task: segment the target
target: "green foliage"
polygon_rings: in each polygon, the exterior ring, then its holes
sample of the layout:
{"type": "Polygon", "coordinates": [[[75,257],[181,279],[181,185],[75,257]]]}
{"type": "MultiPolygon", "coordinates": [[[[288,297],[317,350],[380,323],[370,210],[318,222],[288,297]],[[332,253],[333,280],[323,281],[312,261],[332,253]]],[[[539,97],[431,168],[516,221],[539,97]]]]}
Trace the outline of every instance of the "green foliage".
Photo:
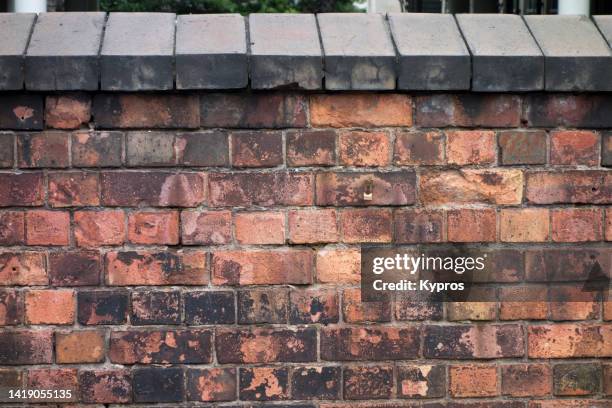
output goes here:
{"type": "Polygon", "coordinates": [[[354,5],[354,0],[226,0],[100,0],[100,6],[102,11],[151,12],[174,12],[178,14],[217,13],[238,13],[245,14],[263,12],[293,13],[298,12],[310,13],[331,12],[352,12],[359,11],[354,5]]]}

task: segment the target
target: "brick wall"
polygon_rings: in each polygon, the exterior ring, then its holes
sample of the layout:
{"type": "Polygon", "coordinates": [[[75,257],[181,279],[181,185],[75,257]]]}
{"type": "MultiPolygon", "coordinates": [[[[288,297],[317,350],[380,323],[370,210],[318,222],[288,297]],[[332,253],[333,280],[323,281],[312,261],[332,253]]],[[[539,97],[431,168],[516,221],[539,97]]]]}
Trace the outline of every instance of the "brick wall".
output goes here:
{"type": "Polygon", "coordinates": [[[509,285],[541,270],[537,257],[559,258],[557,273],[574,274],[596,265],[609,272],[612,259],[612,157],[612,95],[453,93],[230,93],[90,94],[0,94],[0,384],[13,388],[74,389],[74,404],[213,403],[225,406],[307,407],[536,408],[597,408],[612,407],[612,303],[598,300],[574,302],[577,288],[569,287],[562,302],[414,303],[399,295],[390,302],[360,302],[360,243],[428,244],[465,243],[489,252],[509,285]],[[362,199],[367,179],[373,182],[373,201],[362,199]]]}

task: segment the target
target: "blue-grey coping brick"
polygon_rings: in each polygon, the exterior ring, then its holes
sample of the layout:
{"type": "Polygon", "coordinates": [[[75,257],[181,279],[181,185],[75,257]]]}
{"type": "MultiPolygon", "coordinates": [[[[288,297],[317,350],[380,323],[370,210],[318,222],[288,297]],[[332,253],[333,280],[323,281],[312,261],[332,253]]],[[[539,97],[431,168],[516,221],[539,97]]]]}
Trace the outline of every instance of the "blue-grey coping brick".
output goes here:
{"type": "Polygon", "coordinates": [[[175,13],[110,13],[107,23],[101,54],[101,89],[106,90],[133,91],[144,90],[165,90],[172,89],[174,84],[173,62],[174,58],[175,13]]]}
{"type": "Polygon", "coordinates": [[[250,63],[251,86],[255,89],[267,89],[281,87],[286,87],[306,89],[321,89],[322,81],[322,54],[316,20],[313,14],[251,14],[249,18],[250,46],[251,44],[250,63]]]}
{"type": "Polygon", "coordinates": [[[544,58],[539,48],[522,18],[518,15],[504,14],[458,14],[456,18],[472,55],[472,90],[486,92],[532,91],[544,89],[544,58]]]}
{"type": "Polygon", "coordinates": [[[610,48],[590,18],[583,16],[567,16],[526,16],[525,20],[545,56],[546,77],[545,89],[551,91],[612,91],[612,58],[610,48]]]}
{"type": "Polygon", "coordinates": [[[330,13],[317,15],[324,51],[325,79],[325,88],[331,90],[390,90],[395,88],[396,76],[396,57],[393,45],[384,15],[373,13],[330,13]]]}
{"type": "Polygon", "coordinates": [[[0,90],[19,90],[23,88],[24,78],[24,56],[33,24],[36,18],[36,14],[30,13],[0,13],[0,54],[0,90]]]}
{"type": "Polygon", "coordinates": [[[392,35],[399,53],[398,88],[405,90],[466,90],[470,89],[471,66],[470,55],[453,16],[448,14],[406,13],[390,13],[388,17],[392,35]]]}
{"type": "Polygon", "coordinates": [[[226,89],[243,88],[248,85],[247,42],[245,18],[238,14],[214,14],[210,15],[179,15],[177,21],[176,46],[176,83],[177,89],[226,89]]]}
{"type": "Polygon", "coordinates": [[[98,54],[104,26],[106,14],[102,12],[69,12],[65,13],[40,13],[34,27],[27,51],[25,63],[25,82],[27,90],[97,90],[99,82],[99,63],[98,54]]]}

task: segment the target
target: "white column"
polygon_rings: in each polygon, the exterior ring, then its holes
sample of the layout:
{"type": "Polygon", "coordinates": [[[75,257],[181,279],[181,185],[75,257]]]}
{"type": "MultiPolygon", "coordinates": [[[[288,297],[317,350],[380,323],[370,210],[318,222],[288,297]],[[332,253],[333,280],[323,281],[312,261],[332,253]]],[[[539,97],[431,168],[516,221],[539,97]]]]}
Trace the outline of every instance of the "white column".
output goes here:
{"type": "Polygon", "coordinates": [[[47,0],[10,0],[8,10],[12,12],[22,13],[35,12],[33,13],[46,12],[47,10],[47,0]]]}
{"type": "Polygon", "coordinates": [[[590,0],[558,0],[558,14],[563,15],[590,15],[590,0]]]}

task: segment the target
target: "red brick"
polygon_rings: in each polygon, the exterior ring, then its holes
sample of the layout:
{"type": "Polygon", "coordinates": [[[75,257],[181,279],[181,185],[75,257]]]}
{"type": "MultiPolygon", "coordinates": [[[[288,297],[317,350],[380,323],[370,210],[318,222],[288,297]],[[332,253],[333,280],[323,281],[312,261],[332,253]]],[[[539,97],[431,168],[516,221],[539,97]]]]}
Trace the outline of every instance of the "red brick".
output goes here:
{"type": "Polygon", "coordinates": [[[393,233],[392,216],[391,210],[387,209],[345,209],[340,214],[340,223],[344,242],[350,243],[369,242],[391,242],[393,233]]]}
{"type": "Polygon", "coordinates": [[[71,390],[71,398],[67,399],[62,399],[62,402],[78,401],[78,369],[60,369],[40,368],[38,369],[33,369],[28,371],[27,376],[28,378],[27,383],[29,389],[48,390],[71,390]]]}
{"type": "Polygon", "coordinates": [[[11,173],[0,173],[0,207],[21,206],[41,206],[44,202],[44,195],[43,172],[38,173],[23,173],[19,174],[11,173]]]}
{"type": "Polygon", "coordinates": [[[138,244],[147,244],[176,245],[179,241],[179,215],[177,211],[141,211],[130,213],[128,217],[128,238],[130,242],[138,244]]]}
{"type": "Polygon", "coordinates": [[[108,325],[112,324],[119,325],[124,324],[127,320],[128,299],[129,295],[128,291],[118,290],[110,290],[92,291],[89,290],[85,291],[79,291],[78,296],[78,322],[82,325],[108,325]]]}
{"type": "Polygon", "coordinates": [[[435,320],[441,320],[443,316],[444,303],[433,299],[430,301],[423,299],[415,299],[412,293],[398,293],[394,301],[395,319],[399,321],[412,321],[435,320]]]}
{"type": "MultiPolygon", "coordinates": [[[[446,302],[447,308],[447,320],[452,321],[463,321],[467,320],[480,321],[495,320],[496,316],[496,310],[497,306],[496,302],[486,301],[479,302],[477,301],[467,301],[463,302],[446,302]]],[[[495,290],[490,288],[475,288],[470,293],[470,299],[496,299],[495,290]],[[479,291],[483,292],[482,296],[478,296],[479,291]]]]}
{"type": "Polygon", "coordinates": [[[530,401],[528,407],[529,408],[610,408],[609,402],[605,400],[589,400],[585,399],[577,400],[565,399],[561,400],[553,399],[538,401],[530,401]]]}
{"type": "Polygon", "coordinates": [[[362,302],[361,297],[361,288],[351,288],[349,289],[344,289],[342,293],[342,313],[345,322],[350,323],[381,322],[386,322],[391,320],[391,305],[390,300],[386,300],[371,302],[362,302]]]}
{"type": "Polygon", "coordinates": [[[500,292],[500,320],[545,320],[548,316],[548,291],[546,287],[534,286],[519,286],[515,287],[502,288],[500,292]]]}
{"type": "Polygon", "coordinates": [[[579,165],[596,166],[599,162],[599,137],[597,133],[590,131],[556,131],[551,133],[550,146],[551,151],[550,156],[550,160],[551,164],[566,165],[579,165]]]}
{"type": "Polygon", "coordinates": [[[105,353],[105,339],[104,332],[87,330],[89,331],[75,331],[67,333],[56,333],[56,362],[60,364],[91,363],[99,363],[104,361],[105,353]]]}
{"type": "Polygon", "coordinates": [[[451,366],[449,372],[450,378],[449,391],[451,396],[460,398],[475,397],[492,397],[498,395],[497,386],[498,388],[497,371],[497,366],[471,365],[463,366],[451,366]]]}
{"type": "Polygon", "coordinates": [[[26,321],[30,324],[71,324],[74,322],[76,305],[75,292],[72,290],[31,290],[26,292],[25,301],[26,321]]]}
{"type": "Polygon", "coordinates": [[[556,242],[572,242],[599,241],[603,240],[603,224],[602,226],[603,212],[601,209],[577,208],[566,208],[564,209],[556,209],[552,211],[552,239],[556,242]]]}
{"type": "Polygon", "coordinates": [[[612,202],[612,173],[604,171],[561,171],[547,172],[544,171],[540,172],[531,172],[526,174],[526,197],[529,202],[536,204],[577,203],[581,203],[604,204],[612,202]]]}
{"type": "Polygon", "coordinates": [[[22,323],[24,312],[22,293],[16,290],[9,289],[7,290],[0,290],[0,327],[5,326],[17,325],[22,323]]]}
{"type": "Polygon", "coordinates": [[[35,285],[48,285],[48,279],[45,264],[45,253],[20,251],[17,253],[12,253],[8,252],[0,253],[0,286],[4,285],[9,286],[16,285],[20,286],[35,285]]]}
{"type": "MultiPolygon", "coordinates": [[[[0,369],[0,382],[4,387],[16,389],[20,389],[24,388],[25,372],[21,371],[17,369],[10,368],[8,369],[0,369]]],[[[4,398],[2,401],[4,402],[4,398]]]]}
{"type": "Polygon", "coordinates": [[[408,95],[392,94],[360,93],[362,94],[322,94],[310,96],[310,119],[313,127],[344,127],[361,126],[366,127],[389,126],[412,126],[412,100],[408,95]]]}
{"type": "Polygon", "coordinates": [[[311,324],[318,323],[322,324],[337,323],[339,319],[339,300],[338,295],[335,290],[292,290],[290,293],[290,309],[289,320],[290,324],[311,324]]]}
{"type": "Polygon", "coordinates": [[[368,366],[366,367],[358,367],[344,368],[343,378],[344,382],[344,398],[350,400],[388,399],[393,398],[393,366],[368,366]]]}
{"type": "Polygon", "coordinates": [[[547,159],[547,136],[545,131],[504,131],[499,133],[498,138],[498,142],[500,153],[501,164],[505,165],[534,164],[545,164],[547,159]]]}
{"type": "Polygon", "coordinates": [[[440,165],[444,164],[444,137],[442,133],[437,131],[402,131],[396,133],[395,149],[394,156],[394,163],[397,165],[440,165]]]}
{"type": "Polygon", "coordinates": [[[340,164],[348,166],[386,166],[390,164],[391,144],[388,134],[384,132],[348,131],[343,131],[339,137],[339,144],[340,164]]]}
{"type": "Polygon", "coordinates": [[[25,216],[23,212],[19,211],[0,211],[0,245],[23,245],[25,242],[25,216]]]}
{"type": "Polygon", "coordinates": [[[400,243],[432,243],[444,241],[444,212],[436,210],[425,210],[401,209],[394,212],[394,220],[395,242],[400,243]]]}
{"type": "Polygon", "coordinates": [[[355,361],[400,360],[413,359],[420,355],[420,331],[416,326],[402,327],[352,327],[340,328],[329,326],[321,329],[320,340],[321,346],[321,359],[332,361],[355,361]]]}
{"type": "Polygon", "coordinates": [[[610,300],[602,302],[604,303],[604,313],[603,311],[604,316],[604,320],[608,321],[612,321],[612,301],[610,300]]]}
{"type": "Polygon", "coordinates": [[[108,252],[105,259],[107,284],[117,286],[148,285],[205,285],[209,281],[206,269],[206,253],[198,251],[168,251],[164,252],[144,251],[124,251],[120,252],[108,252]]]}
{"type": "Polygon", "coordinates": [[[245,251],[235,250],[214,252],[212,259],[212,282],[216,285],[243,285],[266,284],[308,284],[312,283],[313,253],[308,249],[286,249],[282,250],[269,250],[245,251]]]}
{"type": "Polygon", "coordinates": [[[447,219],[448,241],[453,242],[494,242],[496,239],[496,215],[495,210],[482,208],[483,209],[471,209],[451,210],[447,211],[447,219]]]}
{"type": "Polygon", "coordinates": [[[49,330],[17,330],[13,331],[4,331],[0,332],[0,364],[20,365],[41,364],[51,364],[53,361],[53,332],[49,330]]]}
{"type": "Polygon", "coordinates": [[[231,132],[232,165],[235,167],[273,167],[283,164],[283,157],[282,134],[279,132],[231,132]]]}
{"type": "Polygon", "coordinates": [[[238,243],[243,244],[254,244],[258,245],[273,244],[283,244],[285,241],[285,217],[284,213],[277,211],[260,211],[256,212],[242,212],[234,214],[235,237],[238,243]]]}
{"type": "Polygon", "coordinates": [[[18,166],[22,168],[61,168],[69,166],[69,157],[68,142],[70,134],[61,132],[41,132],[43,133],[19,134],[17,140],[18,166]]]}
{"type": "Polygon", "coordinates": [[[34,210],[26,213],[26,241],[28,245],[68,245],[70,232],[70,216],[68,212],[64,212],[43,210],[34,210]]]}
{"type": "Polygon", "coordinates": [[[446,156],[449,164],[464,165],[489,164],[495,163],[496,158],[495,141],[495,132],[491,131],[448,131],[446,134],[446,156]]]}
{"type": "Polygon", "coordinates": [[[583,291],[581,285],[577,284],[573,286],[549,286],[549,298],[550,320],[591,320],[600,318],[600,303],[598,300],[598,292],[583,291]]]}
{"type": "Polygon", "coordinates": [[[124,243],[125,239],[125,217],[122,210],[103,210],[101,211],[78,211],[74,213],[74,232],[77,245],[85,247],[96,247],[106,245],[120,245],[124,243]]]}
{"type": "Polygon", "coordinates": [[[182,235],[182,243],[186,245],[218,245],[230,243],[232,239],[231,226],[231,211],[184,211],[181,213],[182,235]]]}
{"type": "Polygon", "coordinates": [[[181,293],[178,291],[147,291],[132,292],[131,303],[132,307],[131,322],[132,325],[172,325],[181,323],[181,293]]]}
{"type": "Polygon", "coordinates": [[[548,209],[526,208],[519,209],[502,209],[500,213],[500,240],[504,242],[544,242],[549,240],[550,234],[550,217],[548,209]]]}
{"type": "Polygon", "coordinates": [[[605,228],[605,239],[608,241],[612,241],[612,207],[608,207],[607,209],[606,207],[605,217],[606,221],[605,228]]]}
{"type": "Polygon", "coordinates": [[[398,366],[398,396],[401,398],[437,398],[444,397],[446,386],[446,368],[442,365],[411,365],[409,366],[398,366]]]}
{"type": "Polygon", "coordinates": [[[316,268],[317,282],[322,283],[345,284],[352,284],[360,282],[361,261],[360,251],[357,249],[330,249],[324,248],[317,251],[316,264],[316,268]]]}
{"type": "Polygon", "coordinates": [[[123,153],[123,135],[121,132],[109,131],[96,132],[90,131],[75,132],[72,136],[72,165],[78,167],[117,167],[121,165],[123,153]]]}
{"type": "Polygon", "coordinates": [[[91,116],[91,99],[89,95],[80,93],[76,94],[70,94],[55,95],[50,95],[46,97],[45,110],[45,122],[48,127],[59,129],[77,129],[83,124],[87,124],[91,116]]]}
{"type": "Polygon", "coordinates": [[[86,403],[104,403],[108,404],[117,403],[129,403],[132,398],[132,394],[131,375],[129,370],[87,370],[80,372],[79,379],[79,383],[82,401],[86,403]]]}
{"type": "Polygon", "coordinates": [[[558,324],[554,325],[546,325],[530,326],[528,329],[528,345],[530,358],[569,358],[592,357],[596,358],[612,356],[612,325],[608,324],[594,325],[596,324],[558,324]]]}
{"type": "Polygon", "coordinates": [[[294,167],[305,166],[331,166],[335,164],[336,160],[336,132],[327,130],[302,130],[298,131],[289,131],[286,135],[286,146],[287,164],[294,167]]]}
{"type": "Polygon", "coordinates": [[[255,368],[240,368],[240,383],[239,392],[241,400],[252,401],[264,401],[285,400],[289,398],[288,368],[257,367],[255,368]]]}
{"type": "Polygon", "coordinates": [[[186,391],[187,399],[191,401],[213,402],[222,401],[232,401],[236,399],[236,392],[237,388],[236,377],[236,368],[211,368],[209,369],[191,369],[187,371],[187,380],[186,391]]]}
{"type": "Polygon", "coordinates": [[[94,173],[76,172],[68,172],[66,173],[51,173],[49,176],[49,204],[54,207],[92,206],[96,206],[100,204],[98,174],[94,173]]]}
{"type": "Polygon", "coordinates": [[[307,210],[290,210],[288,214],[289,232],[289,240],[293,243],[301,244],[312,243],[337,242],[339,238],[339,234],[337,224],[337,213],[335,209],[311,209],[307,210]]]}
{"type": "Polygon", "coordinates": [[[473,326],[469,325],[439,326],[430,325],[425,327],[424,340],[424,357],[429,358],[466,359],[485,359],[519,357],[524,356],[524,336],[522,326],[513,324],[498,325],[490,324],[491,325],[473,326]]]}
{"type": "Polygon", "coordinates": [[[502,395],[514,397],[540,397],[550,395],[552,391],[552,370],[547,364],[515,364],[513,365],[504,365],[501,367],[502,395]]]}
{"type": "Polygon", "coordinates": [[[48,268],[51,285],[56,286],[92,286],[100,284],[101,268],[100,255],[98,251],[63,251],[59,252],[54,252],[49,254],[48,263],[48,268]]]}

